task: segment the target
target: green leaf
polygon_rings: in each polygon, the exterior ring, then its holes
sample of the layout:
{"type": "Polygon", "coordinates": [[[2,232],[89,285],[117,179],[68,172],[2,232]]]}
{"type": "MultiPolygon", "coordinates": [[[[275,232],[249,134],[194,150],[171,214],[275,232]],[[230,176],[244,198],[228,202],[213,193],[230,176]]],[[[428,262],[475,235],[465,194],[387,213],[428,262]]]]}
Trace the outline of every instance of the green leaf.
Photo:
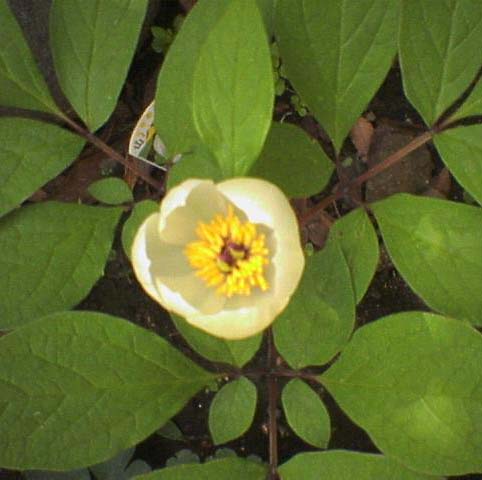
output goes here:
{"type": "Polygon", "coordinates": [[[171,317],[177,329],[193,349],[202,356],[214,362],[221,362],[231,364],[241,368],[249,361],[258,350],[262,339],[262,333],[242,340],[227,340],[210,335],[188,324],[183,318],[171,313],[171,317]]]}
{"type": "Polygon", "coordinates": [[[88,293],[94,284],[101,276],[110,251],[115,229],[122,209],[93,207],[74,204],[65,204],[54,202],[47,202],[26,207],[13,212],[0,220],[0,272],[0,328],[9,329],[32,320],[45,314],[70,308],[79,303],[88,293]]]}
{"type": "Polygon", "coordinates": [[[34,470],[26,472],[22,472],[26,480],[91,480],[89,470],[84,468],[85,469],[79,469],[66,472],[42,471],[38,470],[34,470]]]}
{"type": "Polygon", "coordinates": [[[330,423],[330,418],[324,405],[317,394],[303,381],[299,379],[292,379],[284,388],[282,394],[282,403],[284,412],[289,425],[297,435],[309,444],[322,449],[327,447],[330,437],[331,430],[330,423]]]}
{"type": "Polygon", "coordinates": [[[464,102],[460,108],[451,116],[451,120],[456,120],[464,117],[476,115],[482,115],[482,82],[479,78],[478,82],[467,99],[464,102]]]}
{"type": "Polygon", "coordinates": [[[460,184],[482,205],[482,125],[471,125],[473,126],[461,127],[447,130],[435,136],[434,141],[436,147],[443,161],[460,184]]]}
{"type": "Polygon", "coordinates": [[[210,406],[209,415],[209,429],[215,445],[217,445],[228,442],[237,438],[245,433],[251,425],[255,414],[257,399],[257,390],[253,383],[245,377],[241,377],[225,385],[217,392],[210,406]]]}
{"type": "Polygon", "coordinates": [[[155,110],[155,127],[158,134],[166,146],[170,156],[191,151],[200,141],[194,123],[192,108],[193,108],[193,78],[200,51],[209,33],[228,8],[230,2],[198,2],[190,12],[170,48],[163,64],[158,78],[155,102],[157,106],[155,110]]]}
{"type": "Polygon", "coordinates": [[[245,174],[259,155],[271,123],[274,93],[271,57],[262,18],[254,0],[231,0],[224,14],[212,27],[201,49],[195,71],[193,89],[193,111],[196,128],[202,140],[215,156],[225,177],[245,174]]]}
{"type": "Polygon", "coordinates": [[[121,238],[124,251],[130,259],[132,245],[136,234],[140,226],[148,216],[159,211],[159,205],[157,202],[150,200],[145,200],[135,204],[129,217],[123,226],[121,238]]]}
{"type": "Polygon", "coordinates": [[[19,205],[48,181],[54,177],[71,164],[78,155],[85,142],[82,138],[56,126],[32,120],[19,118],[0,118],[0,217],[19,205]]]}
{"type": "Polygon", "coordinates": [[[138,37],[146,11],[147,0],[84,0],[81,4],[76,0],[54,0],[50,11],[50,35],[52,52],[57,75],[63,91],[76,111],[92,132],[105,123],[115,107],[136,47],[138,37]]]}
{"type": "Polygon", "coordinates": [[[310,138],[302,129],[291,124],[274,122],[272,125],[260,156],[249,172],[249,176],[261,177],[279,186],[288,197],[305,197],[313,195],[321,191],[327,184],[334,170],[334,165],[321,148],[317,141],[310,138]]]}
{"type": "Polygon", "coordinates": [[[433,198],[424,198],[403,194],[399,194],[375,204],[372,207],[381,230],[387,250],[397,269],[415,292],[434,310],[453,317],[468,320],[476,325],[482,326],[482,255],[482,212],[480,208],[433,198]]]}
{"type": "Polygon", "coordinates": [[[8,6],[7,0],[0,0],[0,43],[1,47],[0,54],[0,105],[5,106],[44,111],[61,114],[50,94],[48,87],[38,68],[15,17],[8,6]]]}
{"type": "Polygon", "coordinates": [[[230,457],[211,461],[204,464],[186,464],[165,468],[136,478],[136,480],[233,480],[266,480],[267,466],[263,464],[253,462],[240,458],[232,458],[230,457]]]}
{"type": "Polygon", "coordinates": [[[277,0],[256,0],[258,8],[262,16],[267,34],[270,38],[274,33],[274,15],[276,3],[277,0]]]}
{"type": "Polygon", "coordinates": [[[187,179],[192,178],[210,179],[217,183],[223,179],[223,174],[216,160],[206,147],[200,144],[195,146],[191,152],[184,154],[178,163],[177,163],[169,170],[167,186],[169,189],[187,179]]]}
{"type": "Polygon", "coordinates": [[[115,177],[109,177],[111,178],[106,178],[93,182],[88,188],[88,192],[97,200],[103,203],[111,205],[116,205],[133,201],[133,195],[128,185],[122,179],[115,177]]]}
{"type": "Polygon", "coordinates": [[[380,450],[413,470],[432,475],[457,475],[482,471],[482,373],[480,367],[482,360],[482,336],[470,326],[456,320],[422,312],[409,312],[389,316],[358,329],[336,363],[319,378],[341,407],[355,423],[365,429],[380,450]]]}
{"type": "Polygon", "coordinates": [[[354,295],[351,285],[350,273],[346,261],[338,244],[332,243],[319,252],[307,258],[305,270],[301,282],[286,309],[282,312],[274,323],[273,330],[275,343],[279,352],[291,367],[297,369],[312,365],[322,365],[330,360],[346,343],[353,329],[355,320],[355,306],[354,295]]]}
{"type": "Polygon", "coordinates": [[[184,441],[184,437],[182,432],[176,424],[171,420],[169,420],[160,428],[156,431],[156,434],[167,439],[178,441],[184,441]]]}
{"type": "Polygon", "coordinates": [[[482,62],[482,50],[480,40],[482,33],[482,2],[468,0],[452,0],[440,2],[432,2],[428,0],[403,0],[402,5],[402,14],[400,32],[399,49],[404,88],[407,97],[419,112],[428,125],[432,125],[449,106],[460,96],[474,78],[482,62]]]}
{"type": "Polygon", "coordinates": [[[325,452],[315,452],[303,453],[296,455],[278,469],[282,480],[355,480],[442,480],[441,477],[430,476],[409,471],[401,465],[386,457],[379,455],[341,450],[332,450],[325,452]]]}
{"type": "Polygon", "coordinates": [[[301,98],[332,138],[336,150],[339,151],[348,132],[367,105],[383,81],[391,65],[396,52],[397,14],[397,2],[393,0],[358,0],[354,2],[307,0],[279,0],[277,5],[275,27],[282,60],[288,76],[301,98]]]}
{"type": "Polygon", "coordinates": [[[89,468],[96,480],[126,480],[129,478],[125,473],[126,467],[130,462],[136,449],[132,447],[123,451],[122,451],[107,461],[94,465],[89,468]]]}
{"type": "Polygon", "coordinates": [[[93,464],[108,459],[121,450],[134,445],[153,432],[181,409],[188,399],[211,380],[213,376],[190,361],[163,339],[150,332],[121,319],[94,312],[61,312],[43,318],[18,329],[0,339],[0,413],[0,464],[5,467],[19,469],[27,468],[70,469],[93,464]]]}
{"type": "Polygon", "coordinates": [[[328,242],[338,243],[346,260],[351,276],[352,284],[357,304],[363,298],[375,273],[379,259],[379,247],[377,235],[372,223],[366,212],[362,208],[358,208],[336,221],[330,231],[328,242]]]}

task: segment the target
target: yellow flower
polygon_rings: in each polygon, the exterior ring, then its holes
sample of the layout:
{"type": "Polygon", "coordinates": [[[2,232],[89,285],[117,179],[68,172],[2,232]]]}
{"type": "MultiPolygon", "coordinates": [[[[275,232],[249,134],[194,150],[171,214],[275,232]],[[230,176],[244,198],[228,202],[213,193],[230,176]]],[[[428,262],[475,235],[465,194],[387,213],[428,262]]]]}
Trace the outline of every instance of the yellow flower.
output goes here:
{"type": "Polygon", "coordinates": [[[251,178],[235,178],[216,184],[208,180],[190,179],[169,191],[161,204],[160,211],[147,218],[137,232],[132,249],[133,268],[139,281],[148,294],[168,310],[185,318],[187,322],[213,335],[228,339],[239,339],[254,335],[269,326],[288,303],[298,284],[304,267],[304,257],[300,242],[296,217],[286,197],[277,187],[263,180],[251,178]]]}

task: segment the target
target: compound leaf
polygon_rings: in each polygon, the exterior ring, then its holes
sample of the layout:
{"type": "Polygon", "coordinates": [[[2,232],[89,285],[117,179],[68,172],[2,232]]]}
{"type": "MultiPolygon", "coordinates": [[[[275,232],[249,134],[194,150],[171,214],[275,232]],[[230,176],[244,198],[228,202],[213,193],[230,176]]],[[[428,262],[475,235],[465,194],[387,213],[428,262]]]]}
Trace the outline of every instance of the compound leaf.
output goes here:
{"type": "Polygon", "coordinates": [[[292,379],[284,388],[282,394],[282,403],[285,415],[290,426],[297,435],[309,444],[322,449],[327,447],[330,437],[330,418],[324,405],[317,393],[303,381],[299,379],[292,379]]]}
{"type": "Polygon", "coordinates": [[[50,11],[50,34],[52,51],[57,75],[62,89],[76,111],[92,132],[97,130],[108,118],[114,109],[134,53],[138,37],[146,11],[147,0],[79,0],[54,0],[50,11]]]}
{"type": "Polygon", "coordinates": [[[393,263],[410,286],[432,309],[449,316],[467,320],[476,325],[482,325],[482,258],[482,212],[480,208],[433,198],[425,198],[404,194],[399,194],[371,205],[382,233],[383,239],[393,263]]]}
{"type": "Polygon", "coordinates": [[[207,334],[201,330],[190,325],[183,318],[171,313],[171,317],[177,329],[191,347],[198,353],[211,361],[231,364],[241,368],[252,358],[259,348],[263,336],[260,334],[241,340],[227,340],[207,334]]]}
{"type": "Polygon", "coordinates": [[[0,413],[0,465],[17,469],[34,468],[66,470],[94,464],[106,460],[122,450],[136,444],[153,432],[181,409],[191,396],[212,380],[212,375],[191,362],[161,337],[121,319],[94,312],[60,312],[42,318],[16,330],[0,339],[0,413]]]}
{"type": "Polygon", "coordinates": [[[278,469],[282,480],[317,480],[321,479],[328,480],[379,480],[383,479],[390,480],[442,480],[441,477],[428,476],[410,471],[398,463],[384,456],[344,450],[331,450],[326,452],[315,452],[303,453],[296,455],[278,469]]]}
{"type": "Polygon", "coordinates": [[[480,39],[482,35],[482,2],[468,0],[454,0],[435,2],[424,0],[403,0],[400,32],[399,49],[404,88],[407,97],[419,112],[428,125],[432,125],[449,106],[460,96],[474,78],[482,62],[482,51],[480,39]]]}
{"type": "Polygon", "coordinates": [[[267,465],[254,462],[240,458],[232,457],[215,460],[202,464],[182,464],[152,472],[152,473],[136,477],[136,480],[240,480],[265,480],[267,472],[267,465]]]}
{"type": "Polygon", "coordinates": [[[460,184],[482,205],[482,125],[472,125],[465,127],[461,127],[447,130],[435,136],[434,141],[436,147],[443,161],[460,184]]]}
{"type": "Polygon", "coordinates": [[[104,208],[54,202],[48,202],[25,207],[13,212],[0,220],[0,269],[3,273],[0,277],[0,328],[9,329],[32,320],[42,315],[73,307],[83,299],[101,276],[111,248],[115,229],[121,213],[120,208],[104,208]]]}
{"type": "Polygon", "coordinates": [[[71,164],[78,155],[85,142],[82,138],[54,125],[21,118],[0,118],[0,217],[19,205],[48,181],[57,175],[71,164]]]}
{"type": "Polygon", "coordinates": [[[256,408],[257,398],[257,392],[256,388],[251,381],[244,377],[242,377],[225,385],[218,391],[211,404],[209,414],[209,428],[215,445],[225,443],[241,436],[250,426],[253,420],[256,408]]]}
{"type": "Polygon", "coordinates": [[[307,258],[307,262],[301,282],[287,307],[279,316],[273,326],[274,340],[281,355],[292,367],[297,369],[312,365],[321,365],[329,361],[346,343],[353,329],[355,318],[355,305],[354,294],[351,284],[350,272],[340,247],[335,243],[330,243],[323,250],[307,258]]]}
{"type": "Polygon", "coordinates": [[[262,18],[254,0],[231,0],[224,14],[212,27],[200,51],[194,75],[193,94],[193,111],[196,128],[200,137],[216,158],[225,177],[245,174],[259,155],[271,123],[274,93],[271,57],[262,18]]]}
{"type": "Polygon", "coordinates": [[[0,0],[0,51],[0,105],[57,113],[61,113],[51,96],[46,83],[27,44],[14,15],[8,6],[7,0],[0,0]]]}
{"type": "Polygon", "coordinates": [[[352,283],[357,303],[363,298],[374,275],[376,270],[379,258],[379,247],[377,235],[372,223],[364,210],[359,208],[337,220],[330,230],[329,242],[334,242],[338,243],[345,257],[351,276],[352,283]]]}
{"type": "Polygon", "coordinates": [[[256,162],[250,170],[249,175],[263,178],[279,186],[288,197],[304,197],[313,195],[321,191],[327,184],[334,170],[334,165],[315,140],[310,138],[302,129],[291,124],[273,122],[262,151],[256,162]]]}
{"type": "Polygon", "coordinates": [[[289,79],[301,97],[330,136],[338,152],[347,134],[383,81],[391,65],[396,52],[397,17],[398,11],[397,2],[392,0],[369,0],[321,2],[317,0],[279,0],[276,11],[275,29],[280,49],[281,57],[289,79]]]}
{"type": "Polygon", "coordinates": [[[321,381],[352,420],[366,431],[381,451],[413,470],[432,475],[458,475],[482,471],[482,373],[480,367],[482,360],[482,336],[468,324],[430,313],[408,312],[389,316],[358,329],[338,360],[320,377],[321,381]]]}

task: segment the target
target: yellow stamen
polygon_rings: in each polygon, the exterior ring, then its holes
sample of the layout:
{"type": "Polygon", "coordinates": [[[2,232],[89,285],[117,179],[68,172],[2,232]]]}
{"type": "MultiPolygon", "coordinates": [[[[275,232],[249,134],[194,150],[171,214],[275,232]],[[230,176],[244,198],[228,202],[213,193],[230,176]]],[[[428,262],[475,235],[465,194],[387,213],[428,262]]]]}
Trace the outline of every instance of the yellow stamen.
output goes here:
{"type": "Polygon", "coordinates": [[[269,251],[265,243],[265,235],[258,233],[256,225],[249,222],[242,223],[235,214],[232,205],[228,205],[228,212],[226,216],[218,215],[209,223],[199,222],[196,232],[199,240],[190,243],[186,246],[185,253],[191,266],[196,270],[196,275],[205,281],[208,286],[216,287],[217,292],[228,297],[235,295],[250,295],[253,288],[260,288],[263,292],[268,289],[269,285],[265,277],[265,268],[268,263],[269,251]]]}

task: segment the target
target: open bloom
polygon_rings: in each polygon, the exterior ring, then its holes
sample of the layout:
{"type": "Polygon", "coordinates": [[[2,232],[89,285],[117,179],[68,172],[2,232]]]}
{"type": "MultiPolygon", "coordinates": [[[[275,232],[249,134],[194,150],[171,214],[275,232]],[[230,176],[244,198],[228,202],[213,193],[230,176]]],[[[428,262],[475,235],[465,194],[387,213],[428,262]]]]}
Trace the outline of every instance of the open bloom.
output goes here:
{"type": "Polygon", "coordinates": [[[235,178],[216,184],[209,180],[190,179],[169,191],[161,204],[160,211],[147,218],[137,232],[132,249],[133,268],[139,281],[148,294],[167,309],[183,317],[191,324],[213,335],[229,339],[239,339],[254,335],[269,326],[288,303],[298,284],[304,267],[304,257],[300,242],[296,217],[286,197],[276,186],[263,180],[251,178],[235,178]]]}

